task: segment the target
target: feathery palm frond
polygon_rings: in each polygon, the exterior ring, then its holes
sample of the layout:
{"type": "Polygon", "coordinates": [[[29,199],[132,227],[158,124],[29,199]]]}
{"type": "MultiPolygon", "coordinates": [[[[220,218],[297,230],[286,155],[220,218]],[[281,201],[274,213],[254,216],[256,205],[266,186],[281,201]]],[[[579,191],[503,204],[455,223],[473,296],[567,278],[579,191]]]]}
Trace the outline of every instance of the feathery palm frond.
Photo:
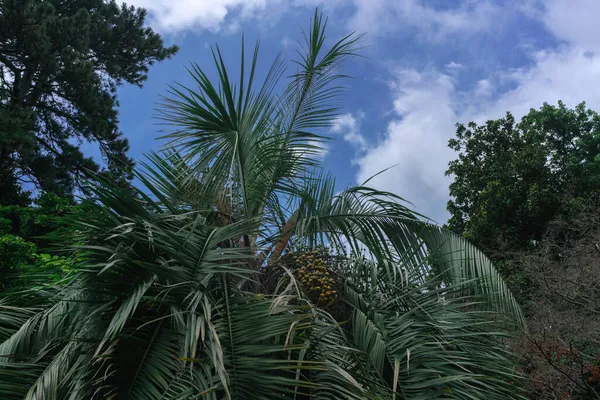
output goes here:
{"type": "Polygon", "coordinates": [[[419,271],[419,282],[424,283],[428,276],[433,275],[441,279],[444,285],[453,285],[465,288],[476,294],[482,294],[497,310],[510,313],[520,325],[525,323],[519,306],[508,288],[487,257],[463,238],[424,219],[403,205],[405,200],[393,194],[366,187],[352,187],[334,196],[333,189],[335,185],[331,178],[319,177],[308,181],[308,188],[296,192],[300,199],[297,213],[293,216],[295,233],[306,238],[311,245],[326,242],[333,245],[342,253],[347,247],[355,253],[366,251],[378,262],[384,273],[401,279],[409,272],[415,280],[414,272],[419,271]]]}

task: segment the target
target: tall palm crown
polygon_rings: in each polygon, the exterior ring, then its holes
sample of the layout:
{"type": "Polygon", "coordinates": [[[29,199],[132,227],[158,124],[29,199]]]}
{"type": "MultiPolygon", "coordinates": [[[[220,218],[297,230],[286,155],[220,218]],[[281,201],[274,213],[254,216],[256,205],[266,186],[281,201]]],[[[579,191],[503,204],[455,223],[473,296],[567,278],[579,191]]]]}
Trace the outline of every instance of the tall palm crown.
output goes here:
{"type": "Polygon", "coordinates": [[[355,54],[358,36],[348,35],[326,49],[325,20],[316,12],[288,85],[281,85],[285,62],[278,56],[261,85],[256,84],[257,44],[248,67],[242,44],[240,75],[234,84],[217,47],[213,54],[219,81],[215,85],[198,65],[189,68],[197,87],[174,86],[161,109],[161,118],[170,127],[165,150],[151,154],[137,177],[144,187],[128,193],[108,183],[92,187],[95,197],[87,202],[89,213],[75,219],[76,237],[70,238],[75,270],[60,283],[11,295],[0,302],[0,399],[292,399],[315,398],[348,399],[517,398],[520,392],[511,357],[499,341],[498,323],[523,322],[519,307],[488,259],[467,242],[410,211],[399,197],[364,186],[352,187],[336,194],[334,180],[321,171],[317,158],[322,131],[336,119],[335,97],[340,93],[341,64],[355,54]]]}

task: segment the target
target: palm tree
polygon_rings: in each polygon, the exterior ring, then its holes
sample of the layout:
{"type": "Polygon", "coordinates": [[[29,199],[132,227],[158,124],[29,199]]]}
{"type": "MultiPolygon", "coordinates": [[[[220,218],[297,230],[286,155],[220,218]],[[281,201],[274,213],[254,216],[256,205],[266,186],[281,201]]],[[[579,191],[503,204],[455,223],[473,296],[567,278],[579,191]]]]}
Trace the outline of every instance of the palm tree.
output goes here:
{"type": "Polygon", "coordinates": [[[196,64],[189,69],[197,87],[174,86],[160,111],[168,130],[165,149],[149,155],[137,177],[143,188],[127,192],[107,182],[92,187],[93,198],[85,201],[87,214],[73,217],[75,236],[68,238],[73,254],[73,271],[58,284],[44,285],[8,297],[0,302],[0,399],[347,399],[520,398],[519,383],[511,355],[502,343],[509,326],[523,323],[520,308],[487,258],[469,243],[411,211],[400,197],[362,185],[336,193],[334,179],[323,173],[315,155],[324,137],[318,134],[336,118],[335,100],[343,62],[355,55],[359,36],[348,35],[326,49],[325,20],[316,12],[288,84],[283,85],[284,59],[277,57],[261,85],[257,84],[258,43],[247,69],[243,43],[238,83],[234,83],[217,47],[213,52],[218,78],[216,86],[196,64]]]}

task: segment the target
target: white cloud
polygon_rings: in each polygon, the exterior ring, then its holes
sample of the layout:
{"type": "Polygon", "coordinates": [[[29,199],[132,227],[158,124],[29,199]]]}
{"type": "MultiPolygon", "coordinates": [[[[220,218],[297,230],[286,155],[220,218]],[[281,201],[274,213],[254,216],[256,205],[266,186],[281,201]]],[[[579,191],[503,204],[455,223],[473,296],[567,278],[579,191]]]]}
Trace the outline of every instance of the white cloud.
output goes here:
{"type": "Polygon", "coordinates": [[[475,92],[476,97],[481,98],[486,98],[490,97],[493,93],[494,89],[493,83],[488,79],[483,79],[478,81],[474,90],[475,92]]]}
{"type": "Polygon", "coordinates": [[[334,121],[334,124],[331,129],[331,132],[335,134],[341,134],[344,140],[354,146],[357,150],[359,152],[366,150],[367,144],[366,140],[363,135],[360,134],[360,121],[364,115],[362,112],[358,112],[355,117],[352,113],[347,113],[340,116],[334,121]]]}
{"type": "Polygon", "coordinates": [[[270,24],[278,20],[281,14],[294,7],[311,8],[318,7],[326,12],[350,2],[351,0],[220,0],[129,0],[128,2],[135,6],[145,8],[149,13],[149,23],[156,29],[164,33],[180,32],[186,30],[207,30],[213,32],[221,32],[232,33],[241,30],[243,21],[260,20],[270,24]]]}
{"type": "Polygon", "coordinates": [[[278,19],[281,14],[293,8],[311,9],[317,7],[332,15],[338,7],[348,6],[354,8],[354,13],[347,23],[352,29],[373,34],[382,34],[396,31],[402,27],[419,28],[421,33],[428,39],[439,40],[451,33],[480,32],[496,25],[492,23],[492,19],[497,18],[499,9],[491,0],[465,0],[456,8],[439,10],[427,5],[427,0],[247,0],[131,0],[127,3],[147,9],[149,13],[149,23],[155,28],[163,33],[169,33],[187,30],[207,30],[213,32],[234,32],[240,30],[242,22],[255,19],[271,22],[278,19]]]}
{"type": "Polygon", "coordinates": [[[362,182],[381,171],[394,165],[398,165],[373,179],[370,185],[396,193],[414,203],[419,211],[441,222],[446,220],[442,205],[446,200],[449,180],[443,175],[452,152],[446,146],[449,135],[454,131],[457,115],[453,107],[455,85],[450,76],[433,71],[419,72],[415,70],[401,70],[396,73],[397,86],[394,104],[395,118],[388,124],[385,139],[376,146],[369,149],[357,162],[359,169],[356,182],[362,182]]]}
{"type": "Polygon", "coordinates": [[[328,11],[347,4],[351,0],[287,0],[288,4],[297,7],[306,7],[314,9],[318,7],[320,10],[328,11]]]}
{"type": "Polygon", "coordinates": [[[580,48],[568,48],[552,52],[539,52],[535,54],[535,64],[532,68],[513,71],[505,75],[503,79],[509,79],[517,86],[513,89],[502,94],[492,102],[481,105],[478,113],[472,117],[479,121],[500,117],[507,111],[511,111],[516,117],[520,117],[527,113],[531,108],[538,108],[545,102],[555,104],[560,100],[566,103],[570,108],[585,100],[590,108],[600,110],[600,92],[598,88],[600,84],[600,56],[591,54],[580,48]]]}
{"type": "Polygon", "coordinates": [[[446,70],[447,70],[450,72],[455,72],[464,68],[464,65],[453,61],[451,61],[451,62],[445,65],[446,70]]]}
{"type": "Polygon", "coordinates": [[[495,26],[493,19],[498,17],[499,8],[489,1],[485,0],[474,1],[468,0],[462,2],[460,6],[455,8],[440,10],[427,5],[427,1],[419,0],[353,0],[356,12],[350,21],[350,26],[359,31],[371,34],[384,34],[394,32],[407,27],[418,28],[420,34],[431,40],[441,40],[448,34],[486,31],[495,26]]]}
{"type": "Polygon", "coordinates": [[[237,16],[230,21],[226,28],[235,29],[239,26],[239,20],[247,20],[255,17],[267,7],[267,0],[169,0],[129,0],[130,4],[147,9],[149,13],[149,23],[161,32],[175,32],[190,29],[200,29],[215,32],[219,31],[224,27],[225,19],[233,13],[237,16]]]}
{"type": "Polygon", "coordinates": [[[600,41],[597,40],[600,33],[600,26],[598,22],[598,17],[600,14],[600,1],[596,0],[546,0],[541,2],[542,12],[541,17],[547,29],[559,39],[566,41],[574,46],[587,49],[591,51],[600,51],[600,41]]]}
{"type": "Polygon", "coordinates": [[[503,117],[508,110],[519,119],[532,108],[538,108],[545,102],[555,104],[560,100],[572,107],[584,100],[591,109],[600,110],[600,54],[596,53],[600,46],[594,39],[600,35],[600,25],[591,20],[590,15],[599,15],[591,10],[600,9],[600,2],[579,0],[549,0],[540,17],[557,38],[568,42],[557,48],[544,51],[532,51],[531,56],[532,66],[509,71],[499,71],[484,79],[478,81],[468,89],[457,88],[450,76],[431,69],[423,71],[403,70],[396,76],[395,83],[391,87],[395,95],[394,110],[396,114],[388,125],[385,137],[381,143],[369,149],[359,160],[358,183],[395,163],[399,165],[374,179],[373,184],[378,188],[394,192],[413,202],[418,210],[440,222],[445,222],[447,215],[445,207],[448,198],[448,186],[450,179],[444,175],[448,162],[457,156],[446,147],[448,139],[454,136],[456,122],[467,122],[474,120],[480,123],[503,117]],[[512,89],[504,92],[497,91],[508,83],[512,89]],[[577,25],[577,17],[581,15],[581,25],[577,25]],[[577,8],[572,11],[568,6],[577,8]]]}
{"type": "Polygon", "coordinates": [[[600,93],[597,89],[600,85],[600,42],[596,39],[600,34],[600,26],[597,22],[597,16],[600,12],[600,0],[532,0],[524,3],[526,14],[542,21],[549,32],[564,43],[556,48],[544,50],[530,49],[530,55],[533,66],[509,71],[500,71],[493,77],[479,81],[474,92],[484,97],[494,92],[495,83],[511,83],[513,89],[500,94],[496,98],[469,104],[469,112],[461,113],[480,122],[501,117],[509,110],[519,119],[532,108],[538,108],[545,102],[555,104],[562,99],[570,108],[585,100],[590,108],[600,110],[600,93]]]}
{"type": "Polygon", "coordinates": [[[283,48],[287,48],[295,44],[296,42],[288,36],[287,35],[282,37],[281,42],[280,42],[283,48]]]}

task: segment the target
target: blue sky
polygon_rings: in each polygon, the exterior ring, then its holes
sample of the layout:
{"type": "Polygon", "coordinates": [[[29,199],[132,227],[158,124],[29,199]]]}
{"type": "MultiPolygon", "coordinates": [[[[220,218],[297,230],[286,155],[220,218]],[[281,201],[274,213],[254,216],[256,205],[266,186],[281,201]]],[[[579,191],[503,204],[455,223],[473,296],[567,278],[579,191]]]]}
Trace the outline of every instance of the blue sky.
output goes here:
{"type": "Polygon", "coordinates": [[[144,88],[124,87],[119,91],[121,127],[131,142],[131,155],[138,161],[145,152],[161,145],[154,139],[161,135],[153,112],[171,82],[190,83],[184,66],[192,61],[211,71],[210,45],[218,43],[230,61],[237,64],[242,31],[248,43],[261,38],[262,72],[268,67],[273,56],[282,50],[291,59],[302,28],[307,26],[316,5],[329,17],[329,37],[333,40],[350,31],[365,32],[363,58],[353,60],[344,71],[354,78],[347,81],[348,91],[341,100],[341,116],[329,133],[333,139],[324,158],[325,166],[335,174],[341,187],[361,182],[385,168],[396,166],[373,180],[372,185],[395,193],[412,202],[417,210],[441,223],[446,222],[449,178],[444,176],[447,164],[455,155],[447,147],[447,141],[454,135],[456,122],[483,121],[502,117],[507,110],[520,117],[533,107],[562,100],[570,107],[585,100],[592,109],[600,110],[600,25],[597,20],[600,10],[600,0],[328,0],[128,0],[129,4],[148,8],[149,23],[170,44],[176,43],[182,49],[175,58],[152,67],[144,88]]]}

